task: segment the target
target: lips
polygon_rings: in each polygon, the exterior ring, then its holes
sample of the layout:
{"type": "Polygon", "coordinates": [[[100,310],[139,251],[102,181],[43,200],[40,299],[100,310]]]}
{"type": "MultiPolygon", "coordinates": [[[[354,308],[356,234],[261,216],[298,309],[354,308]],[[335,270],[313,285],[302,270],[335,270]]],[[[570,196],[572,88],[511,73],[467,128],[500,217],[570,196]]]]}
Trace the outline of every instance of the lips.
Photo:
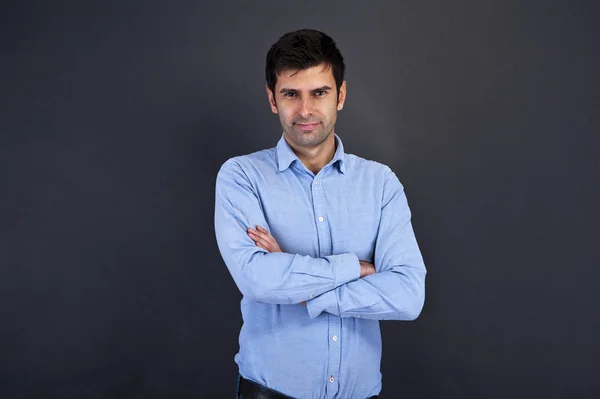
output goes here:
{"type": "Polygon", "coordinates": [[[319,122],[315,122],[317,123],[296,123],[296,124],[301,130],[306,131],[311,131],[317,128],[319,124],[319,122]]]}

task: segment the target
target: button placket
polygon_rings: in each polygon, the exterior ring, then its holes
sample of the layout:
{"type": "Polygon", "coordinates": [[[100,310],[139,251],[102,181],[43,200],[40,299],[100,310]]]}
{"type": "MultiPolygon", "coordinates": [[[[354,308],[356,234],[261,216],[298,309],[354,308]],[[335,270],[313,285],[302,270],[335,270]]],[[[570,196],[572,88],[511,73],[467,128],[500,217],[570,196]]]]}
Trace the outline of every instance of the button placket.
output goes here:
{"type": "Polygon", "coordinates": [[[313,205],[313,209],[316,220],[317,235],[319,244],[319,256],[322,257],[331,255],[331,239],[329,235],[329,230],[325,218],[326,208],[324,202],[325,201],[323,189],[323,179],[320,173],[313,181],[311,186],[313,205]]]}
{"type": "MultiPolygon", "coordinates": [[[[326,223],[327,211],[325,201],[324,187],[322,175],[319,175],[318,181],[316,177],[311,186],[314,213],[319,244],[319,256],[324,257],[332,254],[332,242],[328,223],[326,223]]],[[[328,335],[331,340],[328,350],[328,365],[327,367],[329,375],[327,387],[327,396],[331,398],[335,397],[339,389],[339,385],[336,380],[339,373],[341,350],[338,339],[341,331],[341,322],[339,318],[330,314],[328,317],[328,335]]]]}

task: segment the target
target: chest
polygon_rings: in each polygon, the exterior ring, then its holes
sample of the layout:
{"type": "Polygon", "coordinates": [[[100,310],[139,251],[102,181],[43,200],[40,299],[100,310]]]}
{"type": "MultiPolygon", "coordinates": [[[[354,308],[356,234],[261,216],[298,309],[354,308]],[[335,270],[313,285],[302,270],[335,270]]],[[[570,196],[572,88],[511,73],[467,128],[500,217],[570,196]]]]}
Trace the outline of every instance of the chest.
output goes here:
{"type": "Polygon", "coordinates": [[[381,216],[381,206],[382,190],[374,179],[362,179],[358,176],[350,176],[338,174],[333,176],[311,176],[281,175],[273,179],[266,185],[262,186],[259,192],[259,199],[266,219],[272,234],[285,252],[294,253],[316,257],[349,252],[355,253],[361,260],[372,260],[374,248],[381,216]]]}

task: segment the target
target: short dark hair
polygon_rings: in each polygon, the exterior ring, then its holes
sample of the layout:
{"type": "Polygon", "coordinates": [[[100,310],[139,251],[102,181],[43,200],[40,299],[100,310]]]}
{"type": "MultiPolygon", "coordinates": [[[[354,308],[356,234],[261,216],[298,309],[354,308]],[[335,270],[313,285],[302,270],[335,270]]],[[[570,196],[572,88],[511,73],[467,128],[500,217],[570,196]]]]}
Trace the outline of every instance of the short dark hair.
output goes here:
{"type": "Polygon", "coordinates": [[[323,64],[331,68],[336,84],[337,92],[339,97],[339,90],[344,80],[344,74],[345,66],[342,56],[333,39],[324,33],[316,30],[308,29],[301,29],[284,35],[271,47],[267,54],[266,61],[266,78],[269,89],[274,93],[278,75],[287,71],[296,70],[302,70],[323,64]]]}

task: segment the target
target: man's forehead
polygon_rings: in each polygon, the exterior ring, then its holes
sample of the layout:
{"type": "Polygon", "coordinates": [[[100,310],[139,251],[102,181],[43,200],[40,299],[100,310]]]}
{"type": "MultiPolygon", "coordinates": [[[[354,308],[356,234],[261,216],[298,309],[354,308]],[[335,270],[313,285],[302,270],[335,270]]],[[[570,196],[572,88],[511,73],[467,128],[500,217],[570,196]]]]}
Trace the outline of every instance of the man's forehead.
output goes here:
{"type": "Polygon", "coordinates": [[[325,82],[330,82],[334,79],[331,66],[326,64],[322,64],[316,66],[304,69],[293,69],[285,70],[278,74],[277,85],[279,86],[282,82],[290,83],[294,83],[325,82]]]}

